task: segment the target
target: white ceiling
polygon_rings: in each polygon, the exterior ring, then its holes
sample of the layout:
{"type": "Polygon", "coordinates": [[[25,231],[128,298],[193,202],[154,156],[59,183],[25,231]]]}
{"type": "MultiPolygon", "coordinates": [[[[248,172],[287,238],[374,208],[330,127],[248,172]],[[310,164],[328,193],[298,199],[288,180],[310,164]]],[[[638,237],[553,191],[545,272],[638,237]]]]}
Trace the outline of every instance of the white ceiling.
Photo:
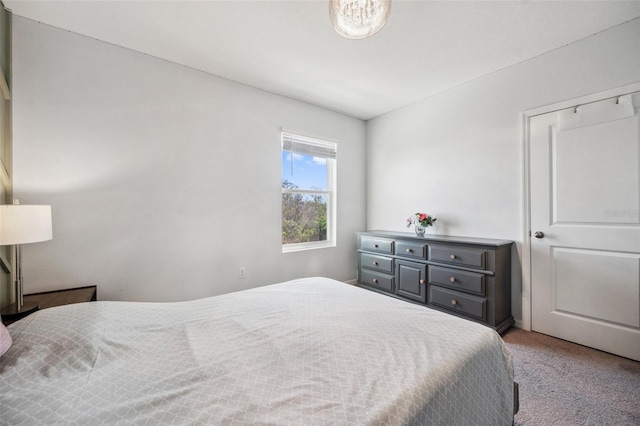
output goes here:
{"type": "Polygon", "coordinates": [[[163,1],[151,0],[127,1],[3,0],[4,4],[17,15],[181,64],[257,88],[320,106],[366,120],[430,96],[479,77],[563,46],[640,16],[640,1],[536,1],[532,0],[490,1],[421,1],[393,0],[389,21],[381,31],[369,39],[350,40],[340,37],[331,27],[327,0],[268,1],[163,1]]]}

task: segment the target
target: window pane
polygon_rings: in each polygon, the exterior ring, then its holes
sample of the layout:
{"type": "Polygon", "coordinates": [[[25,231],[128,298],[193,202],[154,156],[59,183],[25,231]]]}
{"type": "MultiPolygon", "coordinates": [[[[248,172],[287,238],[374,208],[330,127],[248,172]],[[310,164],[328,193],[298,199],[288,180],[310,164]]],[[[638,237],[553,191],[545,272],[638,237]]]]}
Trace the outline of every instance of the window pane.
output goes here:
{"type": "Polygon", "coordinates": [[[316,189],[327,190],[327,159],[314,157],[308,155],[293,153],[289,151],[282,151],[282,179],[283,187],[289,188],[312,189],[316,189]]]}
{"type": "Polygon", "coordinates": [[[327,195],[302,194],[296,193],[283,193],[282,198],[282,244],[289,244],[327,240],[327,195]]]}

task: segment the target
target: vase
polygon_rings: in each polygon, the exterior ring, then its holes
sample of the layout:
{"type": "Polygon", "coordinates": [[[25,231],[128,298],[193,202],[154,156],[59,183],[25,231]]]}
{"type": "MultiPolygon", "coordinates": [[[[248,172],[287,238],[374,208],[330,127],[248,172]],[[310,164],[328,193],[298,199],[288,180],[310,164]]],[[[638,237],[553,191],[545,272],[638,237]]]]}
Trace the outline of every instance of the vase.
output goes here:
{"type": "Polygon", "coordinates": [[[419,224],[416,224],[415,227],[415,231],[417,235],[418,236],[423,237],[425,233],[425,227],[419,224]]]}

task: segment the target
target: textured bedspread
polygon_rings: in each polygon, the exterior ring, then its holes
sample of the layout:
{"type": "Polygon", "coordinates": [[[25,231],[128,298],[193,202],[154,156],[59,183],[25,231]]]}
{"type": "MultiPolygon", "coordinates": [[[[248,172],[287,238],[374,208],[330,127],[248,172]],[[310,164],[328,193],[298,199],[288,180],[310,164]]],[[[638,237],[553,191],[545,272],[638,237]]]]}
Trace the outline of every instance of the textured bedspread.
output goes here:
{"type": "Polygon", "coordinates": [[[513,378],[510,356],[497,333],[481,325],[329,279],[313,277],[190,302],[168,303],[95,302],[43,310],[9,326],[15,344],[0,360],[0,425],[189,424],[390,425],[398,424],[445,425],[511,425],[513,409],[513,378]]]}

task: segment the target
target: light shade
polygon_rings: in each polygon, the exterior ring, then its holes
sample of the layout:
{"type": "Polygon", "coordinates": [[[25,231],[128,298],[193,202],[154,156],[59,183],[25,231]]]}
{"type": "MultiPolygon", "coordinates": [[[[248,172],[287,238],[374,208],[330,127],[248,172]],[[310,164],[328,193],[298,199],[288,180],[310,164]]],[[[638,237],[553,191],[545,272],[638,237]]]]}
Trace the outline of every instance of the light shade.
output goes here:
{"type": "Polygon", "coordinates": [[[380,30],[385,24],[389,16],[391,4],[391,0],[330,0],[330,14],[331,20],[336,31],[342,36],[351,39],[362,39],[371,36],[380,30]]]}
{"type": "Polygon", "coordinates": [[[51,206],[45,205],[2,205],[0,208],[0,245],[8,245],[23,244],[44,241],[52,239],[52,225],[51,206]]]}

